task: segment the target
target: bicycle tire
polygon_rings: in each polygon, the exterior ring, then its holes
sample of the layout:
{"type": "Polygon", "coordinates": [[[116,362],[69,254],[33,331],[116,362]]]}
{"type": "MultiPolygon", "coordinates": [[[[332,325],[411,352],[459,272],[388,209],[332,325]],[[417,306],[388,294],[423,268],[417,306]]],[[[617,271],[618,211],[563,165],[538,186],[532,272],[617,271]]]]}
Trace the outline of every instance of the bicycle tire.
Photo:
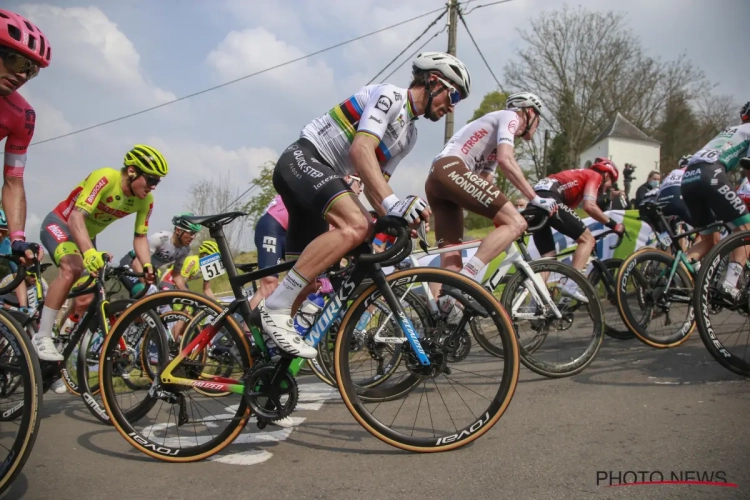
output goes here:
{"type": "MultiPolygon", "coordinates": [[[[90,351],[95,334],[102,335],[97,325],[91,324],[97,330],[94,332],[90,329],[83,335],[79,343],[77,362],[78,384],[79,394],[89,412],[100,422],[107,425],[111,425],[110,418],[101,404],[96,400],[95,396],[100,395],[100,385],[97,378],[97,383],[90,385],[88,363],[93,356],[98,361],[101,357],[91,353],[90,351]]],[[[125,311],[136,300],[128,299],[122,299],[113,301],[107,304],[105,310],[106,318],[104,319],[111,322],[112,317],[125,311]]],[[[99,355],[101,352],[102,342],[99,346],[99,355]]]]}
{"type": "MultiPolygon", "coordinates": [[[[592,363],[599,351],[604,337],[604,316],[600,301],[592,285],[583,274],[572,267],[559,261],[547,259],[533,261],[528,263],[532,271],[536,274],[544,272],[555,273],[565,277],[575,283],[588,301],[587,312],[593,323],[592,336],[581,356],[565,363],[558,364],[548,363],[533,356],[541,346],[537,345],[533,351],[519,341],[519,353],[521,361],[526,367],[538,374],[550,378],[557,378],[571,376],[581,372],[592,363]]],[[[511,277],[510,282],[506,286],[501,297],[501,302],[510,315],[514,325],[516,324],[512,310],[516,290],[523,286],[523,282],[528,278],[524,270],[520,269],[511,277]]],[[[546,333],[545,340],[549,337],[546,333]]]]}
{"type": "MultiPolygon", "coordinates": [[[[112,328],[102,347],[102,355],[100,367],[100,381],[105,408],[114,426],[123,438],[139,451],[156,459],[177,463],[194,462],[211,456],[219,452],[232,443],[245,426],[250,416],[250,407],[243,396],[234,410],[235,417],[227,419],[230,423],[225,430],[190,448],[175,448],[152,441],[150,430],[148,435],[142,434],[120,408],[117,395],[114,390],[113,379],[119,339],[126,329],[132,322],[143,318],[147,321],[155,321],[154,317],[159,317],[157,312],[161,306],[171,306],[175,304],[191,305],[196,312],[205,311],[209,314],[218,315],[224,310],[219,304],[202,295],[193,292],[172,290],[161,292],[147,296],[141,299],[123,313],[112,328]]],[[[224,328],[236,343],[245,371],[249,370],[253,363],[247,339],[232,317],[224,317],[224,328]]],[[[157,402],[164,403],[159,397],[158,392],[166,392],[164,385],[160,388],[152,386],[143,402],[139,404],[141,410],[145,409],[144,416],[157,402]]],[[[158,328],[160,340],[157,347],[160,370],[170,361],[165,331],[158,328]]]]}
{"type": "MultiPolygon", "coordinates": [[[[623,328],[618,328],[610,324],[605,315],[605,335],[617,340],[629,340],[636,337],[634,333],[622,322],[617,302],[616,291],[613,289],[613,296],[607,298],[615,308],[618,319],[622,324],[623,328]]],[[[623,261],[622,259],[611,258],[600,261],[601,263],[612,276],[613,286],[617,283],[614,282],[623,261]]],[[[588,275],[588,279],[594,288],[603,280],[602,273],[595,266],[588,275]]]]}
{"type": "MultiPolygon", "coordinates": [[[[9,449],[8,457],[0,463],[0,494],[7,490],[21,471],[31,453],[37,436],[40,423],[39,409],[43,399],[43,384],[40,366],[35,350],[20,324],[3,310],[0,314],[0,337],[5,345],[0,353],[0,358],[5,359],[6,355],[18,357],[20,376],[23,383],[23,399],[20,409],[17,405],[2,414],[2,421],[18,420],[19,431],[9,449]],[[7,349],[13,349],[12,355],[7,349]]],[[[17,384],[13,394],[18,389],[17,384]]]]}
{"type": "MultiPolygon", "coordinates": [[[[650,303],[650,293],[648,285],[648,277],[644,276],[641,270],[637,267],[639,263],[651,261],[671,266],[674,261],[674,257],[665,251],[654,249],[642,249],[624,260],[616,278],[616,287],[617,303],[621,317],[628,328],[641,342],[652,347],[665,349],[678,346],[687,341],[695,329],[694,310],[691,302],[688,309],[687,320],[682,322],[681,328],[676,332],[663,338],[659,338],[649,333],[650,319],[644,319],[652,314],[643,311],[643,307],[653,307],[650,303]],[[634,311],[625,295],[628,287],[628,281],[632,276],[638,287],[637,293],[641,311],[634,311]]],[[[681,262],[676,269],[676,274],[682,283],[687,283],[694,289],[693,278],[681,262]]]]}
{"type": "MultiPolygon", "coordinates": [[[[435,452],[452,450],[470,443],[483,435],[493,427],[504,413],[511,401],[518,381],[519,363],[517,342],[509,319],[503,308],[491,294],[475,281],[455,272],[437,268],[418,267],[395,272],[384,277],[390,283],[402,279],[406,282],[426,281],[451,285],[458,290],[470,290],[471,299],[484,309],[501,330],[506,354],[503,360],[502,377],[496,392],[485,411],[479,412],[481,416],[454,433],[444,436],[436,436],[433,428],[433,437],[417,437],[404,434],[380,422],[365,406],[360,392],[377,392],[380,388],[366,389],[358,388],[352,380],[349,365],[350,342],[356,325],[352,318],[358,318],[367,306],[366,302],[373,294],[378,293],[376,285],[372,285],[353,301],[342,322],[342,327],[336,340],[335,359],[337,386],[347,409],[368,432],[385,443],[404,450],[418,452],[435,452]]],[[[489,360],[498,358],[490,355],[489,360]]]]}
{"type": "MultiPolygon", "coordinates": [[[[701,268],[697,276],[693,301],[699,334],[704,345],[713,358],[725,368],[732,372],[750,378],[750,362],[743,359],[731,353],[716,335],[715,329],[712,327],[709,296],[711,282],[714,278],[721,262],[723,260],[722,253],[728,254],[733,250],[732,246],[750,245],[750,231],[740,231],[725,238],[713,247],[703,259],[701,268]]],[[[750,297],[745,296],[744,311],[750,318],[750,297]]],[[[745,286],[750,288],[750,283],[745,286]]]]}

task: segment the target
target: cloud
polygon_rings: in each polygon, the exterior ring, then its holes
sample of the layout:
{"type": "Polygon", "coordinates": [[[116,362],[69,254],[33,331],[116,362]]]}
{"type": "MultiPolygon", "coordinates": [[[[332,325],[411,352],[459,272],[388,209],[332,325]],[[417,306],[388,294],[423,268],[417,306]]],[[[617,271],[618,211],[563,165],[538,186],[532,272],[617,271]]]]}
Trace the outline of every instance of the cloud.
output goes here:
{"type": "Polygon", "coordinates": [[[144,104],[157,104],[174,99],[175,95],[154,85],[147,80],[140,63],[140,56],[127,36],[96,6],[63,8],[44,4],[29,4],[21,6],[22,12],[43,28],[51,43],[53,52],[51,68],[64,67],[66,71],[72,71],[96,84],[103,84],[116,91],[128,91],[122,97],[139,100],[144,104]]]}
{"type": "MultiPolygon", "coordinates": [[[[306,54],[301,49],[282,40],[264,28],[251,28],[240,31],[231,31],[224,39],[207,57],[207,63],[215,69],[223,80],[230,80],[268,68],[280,63],[295,59],[306,54]]],[[[305,88],[305,93],[314,94],[330,95],[334,84],[333,71],[322,61],[314,62],[308,59],[279,68],[258,76],[259,80],[271,85],[276,89],[286,92],[295,92],[305,88]]]]}

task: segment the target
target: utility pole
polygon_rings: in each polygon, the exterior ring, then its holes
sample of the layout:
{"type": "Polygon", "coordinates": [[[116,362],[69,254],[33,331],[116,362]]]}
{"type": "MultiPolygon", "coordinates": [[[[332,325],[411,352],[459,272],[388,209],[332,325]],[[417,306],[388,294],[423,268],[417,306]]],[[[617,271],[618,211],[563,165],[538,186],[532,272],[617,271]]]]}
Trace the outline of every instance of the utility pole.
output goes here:
{"type": "Polygon", "coordinates": [[[543,162],[542,167],[542,173],[543,177],[547,177],[547,154],[549,135],[549,129],[545,129],[544,136],[543,162]]]}
{"type": "MultiPolygon", "coordinates": [[[[448,48],[447,52],[452,55],[456,56],[456,42],[458,13],[458,0],[449,0],[448,8],[450,9],[449,16],[448,43],[448,48]]],[[[454,118],[453,113],[446,114],[445,133],[444,144],[452,137],[454,130],[454,118]]]]}

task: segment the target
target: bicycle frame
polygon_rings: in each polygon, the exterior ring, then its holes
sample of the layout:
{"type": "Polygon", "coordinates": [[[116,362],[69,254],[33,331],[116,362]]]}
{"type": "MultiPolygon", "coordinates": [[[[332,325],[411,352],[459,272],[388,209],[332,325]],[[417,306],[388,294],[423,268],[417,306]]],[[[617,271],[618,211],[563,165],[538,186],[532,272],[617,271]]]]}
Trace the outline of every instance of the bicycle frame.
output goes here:
{"type": "MultiPolygon", "coordinates": [[[[530,293],[534,300],[549,307],[558,319],[563,316],[552,300],[546,287],[540,276],[533,272],[528,262],[532,260],[520,238],[518,242],[514,242],[505,250],[506,256],[502,263],[488,279],[483,282],[483,287],[492,294],[508,273],[511,266],[515,266],[517,271],[522,270],[526,276],[526,292],[530,293]]],[[[446,253],[450,251],[458,251],[478,247],[481,243],[481,240],[443,247],[431,252],[424,252],[430,255],[446,253]]],[[[516,299],[510,312],[512,317],[524,318],[531,315],[516,312],[518,308],[526,296],[525,292],[516,299]]],[[[422,288],[427,296],[430,308],[433,312],[437,311],[434,297],[428,287],[422,284],[422,288]]],[[[418,267],[418,260],[413,254],[409,258],[413,266],[418,267]]],[[[376,340],[383,340],[376,335],[376,340]]]]}
{"type": "MultiPolygon", "coordinates": [[[[261,278],[291,269],[294,265],[294,260],[239,276],[235,263],[231,259],[231,253],[221,226],[210,228],[210,235],[216,242],[220,250],[221,259],[228,275],[232,290],[236,299],[226,307],[184,348],[166,365],[159,378],[162,383],[198,387],[211,390],[243,394],[246,388],[241,381],[213,375],[203,375],[207,381],[189,379],[173,376],[173,370],[197,348],[199,351],[205,348],[220,331],[225,321],[230,320],[232,314],[239,312],[247,325],[252,324],[252,314],[243,285],[261,278]]],[[[309,344],[315,347],[340,315],[344,305],[348,302],[357,286],[367,277],[370,276],[391,310],[397,312],[397,320],[422,365],[431,365],[419,341],[418,335],[392,290],[388,285],[380,264],[363,264],[359,263],[354,269],[351,275],[346,278],[333,297],[324,307],[306,337],[309,344]]],[[[282,361],[277,364],[277,368],[288,370],[292,376],[296,376],[306,359],[282,357],[282,361]]],[[[370,247],[364,245],[358,249],[368,253],[372,252],[370,247]]],[[[256,343],[264,346],[262,335],[257,335],[256,343]]],[[[154,323],[163,331],[163,325],[158,322],[154,323]]],[[[398,280],[394,285],[405,284],[398,280]]]]}

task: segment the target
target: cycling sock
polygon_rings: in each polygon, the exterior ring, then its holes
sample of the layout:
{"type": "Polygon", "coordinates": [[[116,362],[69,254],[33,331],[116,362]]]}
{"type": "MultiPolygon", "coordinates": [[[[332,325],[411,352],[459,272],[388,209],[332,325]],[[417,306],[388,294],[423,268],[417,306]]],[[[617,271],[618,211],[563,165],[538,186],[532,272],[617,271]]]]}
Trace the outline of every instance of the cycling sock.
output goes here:
{"type": "Polygon", "coordinates": [[[481,280],[482,276],[479,275],[479,272],[485,267],[485,263],[483,262],[474,255],[464,266],[460,273],[461,274],[470,278],[478,282],[481,280]]]}
{"type": "Polygon", "coordinates": [[[52,337],[52,332],[55,321],[58,314],[60,310],[55,310],[50,308],[44,305],[41,316],[39,331],[34,336],[46,337],[52,337]]]}
{"type": "Polygon", "coordinates": [[[311,282],[294,268],[292,268],[273,293],[265,301],[266,308],[270,310],[289,310],[291,313],[291,308],[294,302],[304,288],[311,282]]]}
{"type": "Polygon", "coordinates": [[[729,262],[728,264],[726,276],[724,281],[725,285],[735,288],[737,287],[737,283],[742,271],[742,265],[736,262],[729,262]]]}

